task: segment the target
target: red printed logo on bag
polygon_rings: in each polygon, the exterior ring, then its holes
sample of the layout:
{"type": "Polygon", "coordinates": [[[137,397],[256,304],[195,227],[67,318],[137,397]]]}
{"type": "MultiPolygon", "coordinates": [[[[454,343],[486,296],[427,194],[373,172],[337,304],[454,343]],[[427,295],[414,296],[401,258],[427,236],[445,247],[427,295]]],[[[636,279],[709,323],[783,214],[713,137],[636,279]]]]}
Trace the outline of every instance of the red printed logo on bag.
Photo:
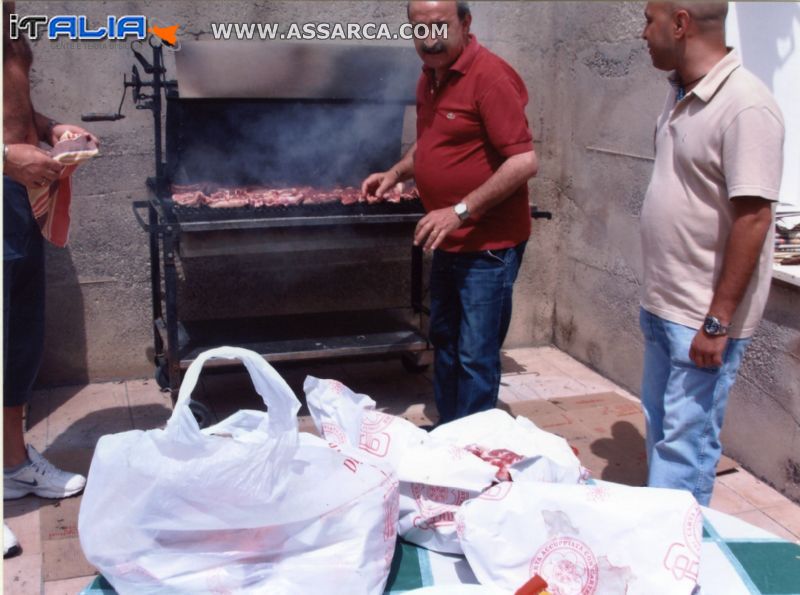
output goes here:
{"type": "Polygon", "coordinates": [[[383,431],[393,423],[394,417],[375,411],[365,411],[362,418],[360,441],[359,448],[368,452],[378,457],[385,457],[388,453],[391,440],[391,436],[387,433],[383,431]]]}
{"type": "Polygon", "coordinates": [[[702,516],[699,506],[695,505],[686,513],[683,525],[684,543],[673,543],[666,553],[663,564],[666,569],[671,572],[676,581],[687,579],[697,583],[699,573],[700,553],[702,533],[702,516]]]}
{"type": "Polygon", "coordinates": [[[483,491],[479,497],[480,499],[498,501],[504,499],[512,489],[512,483],[508,482],[502,482],[492,486],[483,491]]]}
{"type": "Polygon", "coordinates": [[[464,539],[465,535],[466,527],[463,515],[461,514],[456,514],[455,518],[456,520],[456,533],[459,539],[464,539]]]}
{"type": "Polygon", "coordinates": [[[347,440],[345,432],[339,425],[329,422],[323,422],[321,425],[322,434],[329,443],[332,448],[345,444],[347,440]]]}
{"type": "Polygon", "coordinates": [[[380,432],[386,429],[395,421],[395,417],[378,411],[368,410],[363,413],[361,425],[361,431],[364,433],[373,433],[380,432]]]}
{"type": "Polygon", "coordinates": [[[423,530],[431,530],[439,527],[455,525],[455,512],[470,496],[469,492],[465,490],[415,483],[410,486],[420,514],[413,519],[413,523],[416,528],[423,530]]]}
{"type": "Polygon", "coordinates": [[[701,549],[702,529],[702,517],[700,507],[696,504],[687,512],[683,526],[685,542],[694,554],[695,553],[699,558],[701,549]]]}
{"type": "Polygon", "coordinates": [[[664,567],[670,572],[677,582],[686,579],[696,582],[699,574],[699,560],[684,543],[673,543],[667,552],[664,561],[664,567]]]}
{"type": "Polygon", "coordinates": [[[399,511],[398,481],[392,476],[387,475],[382,485],[386,487],[383,506],[384,512],[384,526],[383,537],[386,545],[385,554],[385,562],[388,568],[393,560],[397,531],[397,522],[399,511]]]}
{"type": "Polygon", "coordinates": [[[471,455],[471,454],[459,446],[453,445],[446,445],[447,452],[449,457],[455,461],[460,461],[465,459],[471,455]]]}
{"type": "Polygon", "coordinates": [[[583,542],[573,537],[562,536],[554,538],[545,543],[536,553],[532,559],[529,568],[530,577],[538,574],[546,580],[549,586],[548,590],[554,595],[593,595],[598,587],[599,571],[597,560],[591,549],[583,542]]]}
{"type": "Polygon", "coordinates": [[[611,494],[607,488],[603,486],[598,485],[590,488],[587,492],[587,498],[589,501],[598,503],[607,501],[611,494]]]}
{"type": "Polygon", "coordinates": [[[339,396],[344,395],[350,392],[346,386],[340,382],[336,380],[328,380],[328,386],[330,391],[339,396]]]}

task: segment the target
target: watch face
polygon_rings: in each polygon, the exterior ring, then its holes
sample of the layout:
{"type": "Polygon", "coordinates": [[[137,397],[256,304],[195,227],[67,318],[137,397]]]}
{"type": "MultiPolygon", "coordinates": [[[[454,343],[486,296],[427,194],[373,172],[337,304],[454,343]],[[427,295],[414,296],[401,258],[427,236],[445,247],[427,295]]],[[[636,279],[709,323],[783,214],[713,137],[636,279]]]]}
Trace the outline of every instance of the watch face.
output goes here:
{"type": "Polygon", "coordinates": [[[712,335],[716,335],[720,333],[721,327],[720,322],[715,319],[711,317],[706,317],[704,324],[704,329],[708,334],[712,335]]]}

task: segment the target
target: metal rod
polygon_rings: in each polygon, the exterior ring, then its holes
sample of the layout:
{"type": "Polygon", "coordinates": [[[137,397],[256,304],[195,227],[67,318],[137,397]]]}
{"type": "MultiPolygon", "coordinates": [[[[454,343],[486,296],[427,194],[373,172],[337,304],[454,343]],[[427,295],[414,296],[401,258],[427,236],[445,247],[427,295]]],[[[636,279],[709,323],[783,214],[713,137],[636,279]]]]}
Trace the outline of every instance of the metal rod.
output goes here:
{"type": "Polygon", "coordinates": [[[262,207],[262,213],[254,213],[250,218],[212,219],[204,219],[180,218],[180,226],[183,232],[194,232],[228,230],[280,228],[329,226],[350,226],[361,225],[415,223],[421,219],[423,215],[419,213],[414,213],[375,215],[334,215],[318,216],[314,215],[300,216],[269,216],[265,214],[270,210],[262,207]]]}
{"type": "Polygon", "coordinates": [[[162,142],[162,124],[161,120],[162,98],[162,79],[163,75],[162,62],[162,54],[163,50],[161,46],[153,46],[153,95],[152,99],[154,122],[155,148],[155,154],[156,166],[155,173],[159,184],[163,183],[162,142]]]}
{"type": "Polygon", "coordinates": [[[585,146],[586,150],[603,154],[606,154],[619,157],[623,157],[646,161],[653,162],[655,157],[653,157],[642,155],[611,149],[601,147],[585,146]]]}
{"type": "Polygon", "coordinates": [[[156,321],[162,317],[162,297],[160,271],[160,259],[159,240],[157,228],[158,220],[158,215],[152,203],[148,204],[148,218],[150,227],[149,236],[149,248],[151,269],[150,274],[154,340],[154,359],[157,365],[160,358],[164,355],[163,351],[164,347],[161,336],[156,327],[156,321]]]}

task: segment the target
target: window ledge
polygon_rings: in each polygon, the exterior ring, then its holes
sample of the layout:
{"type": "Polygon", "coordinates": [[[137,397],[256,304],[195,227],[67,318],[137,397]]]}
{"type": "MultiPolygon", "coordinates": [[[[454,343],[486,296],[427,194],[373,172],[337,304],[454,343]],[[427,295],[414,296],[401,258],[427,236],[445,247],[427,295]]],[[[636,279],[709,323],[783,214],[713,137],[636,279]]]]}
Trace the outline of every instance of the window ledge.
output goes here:
{"type": "Polygon", "coordinates": [[[773,265],[773,280],[777,280],[796,287],[800,287],[800,265],[795,265],[783,266],[777,263],[773,265]]]}

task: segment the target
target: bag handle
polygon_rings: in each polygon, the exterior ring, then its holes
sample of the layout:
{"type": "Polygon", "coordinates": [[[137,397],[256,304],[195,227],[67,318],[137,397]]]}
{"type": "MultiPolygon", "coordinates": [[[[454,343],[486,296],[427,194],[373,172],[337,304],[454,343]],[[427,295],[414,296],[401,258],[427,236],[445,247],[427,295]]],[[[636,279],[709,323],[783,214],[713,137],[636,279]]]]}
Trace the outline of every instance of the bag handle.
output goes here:
{"type": "Polygon", "coordinates": [[[236,347],[225,346],[203,352],[192,363],[185,374],[173,412],[167,423],[167,430],[173,432],[189,441],[205,439],[189,407],[189,402],[205,362],[212,359],[240,360],[247,369],[256,391],[262,398],[268,410],[267,420],[258,428],[268,436],[273,438],[286,433],[298,434],[297,414],[301,405],[293,391],[277,371],[258,354],[250,350],[236,347]]]}

